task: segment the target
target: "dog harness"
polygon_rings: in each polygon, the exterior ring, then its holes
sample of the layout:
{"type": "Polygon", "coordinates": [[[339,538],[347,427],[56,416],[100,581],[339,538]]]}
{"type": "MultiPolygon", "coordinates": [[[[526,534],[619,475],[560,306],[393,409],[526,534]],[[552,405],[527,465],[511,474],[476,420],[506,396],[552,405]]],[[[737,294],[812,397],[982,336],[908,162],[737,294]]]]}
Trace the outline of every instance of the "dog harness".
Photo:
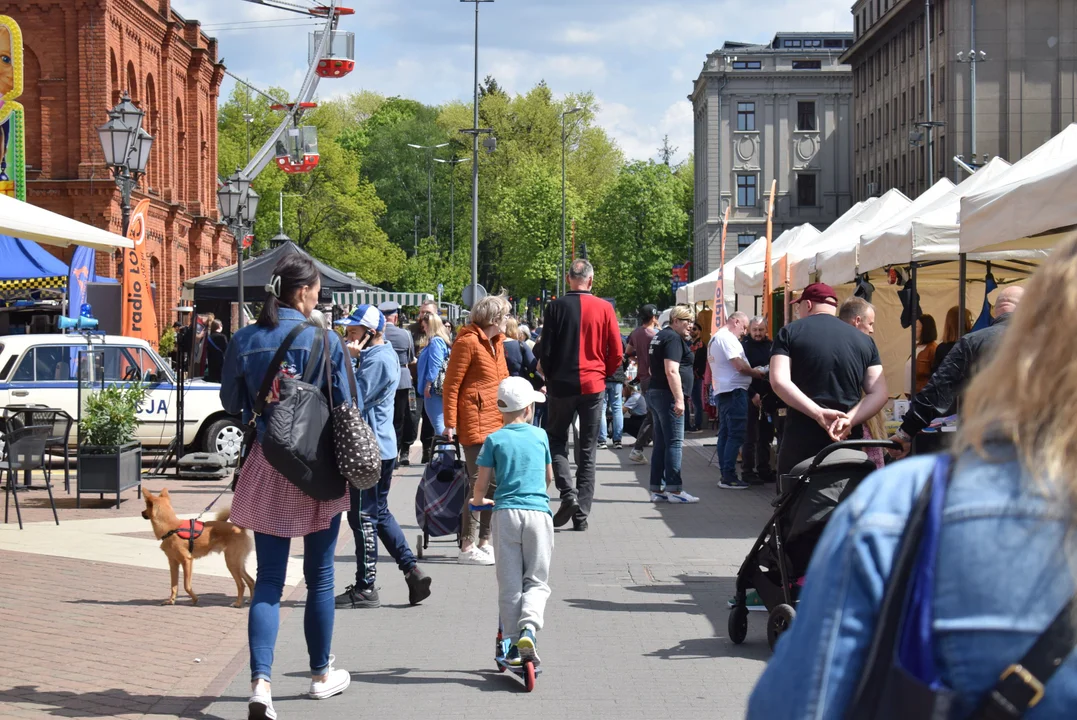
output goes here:
{"type": "Polygon", "coordinates": [[[193,553],[194,545],[194,541],[202,534],[204,527],[203,522],[192,519],[178,528],[171,530],[162,537],[162,541],[173,535],[177,535],[180,539],[188,540],[189,552],[193,553]]]}

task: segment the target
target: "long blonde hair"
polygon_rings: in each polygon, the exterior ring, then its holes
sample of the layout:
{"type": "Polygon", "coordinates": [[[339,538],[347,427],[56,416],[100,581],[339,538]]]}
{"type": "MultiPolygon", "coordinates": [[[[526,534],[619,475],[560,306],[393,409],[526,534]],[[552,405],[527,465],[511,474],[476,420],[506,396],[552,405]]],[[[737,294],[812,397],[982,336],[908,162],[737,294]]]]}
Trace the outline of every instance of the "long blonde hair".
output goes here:
{"type": "Polygon", "coordinates": [[[519,340],[519,324],[517,318],[511,315],[506,319],[506,323],[504,335],[506,340],[519,340]]]}
{"type": "Polygon", "coordinates": [[[1026,471],[1041,482],[1059,485],[1068,495],[1073,507],[1077,509],[1077,425],[1074,421],[1072,399],[1077,396],[1077,364],[1073,360],[1077,348],[1072,333],[1065,331],[1062,319],[1077,317],[1077,241],[1077,237],[1060,244],[1025,286],[1025,294],[1013,315],[992,360],[977,373],[965,392],[956,451],[971,450],[988,459],[987,445],[999,439],[1012,442],[1026,471]]]}
{"type": "Polygon", "coordinates": [[[434,313],[427,313],[424,317],[426,322],[425,326],[424,333],[420,340],[420,351],[428,346],[435,337],[439,337],[445,342],[447,346],[451,345],[451,339],[440,316],[434,313]]]}

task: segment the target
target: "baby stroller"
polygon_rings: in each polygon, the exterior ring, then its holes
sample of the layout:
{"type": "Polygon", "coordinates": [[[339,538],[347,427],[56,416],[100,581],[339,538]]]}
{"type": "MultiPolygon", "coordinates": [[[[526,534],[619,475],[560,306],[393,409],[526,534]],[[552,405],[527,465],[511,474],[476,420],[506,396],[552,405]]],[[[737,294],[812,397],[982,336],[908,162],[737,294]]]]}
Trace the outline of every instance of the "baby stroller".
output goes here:
{"type": "Polygon", "coordinates": [[[778,638],[790,625],[795,616],[795,607],[800,588],[799,581],[805,575],[811,556],[832,512],[876,468],[861,448],[896,448],[896,443],[883,440],[850,440],[829,445],[812,458],[800,463],[780,479],[782,493],[774,502],[775,510],[738,572],[735,595],[728,620],[729,638],[737,645],[746,639],[749,609],[746,600],[749,589],[755,589],[768,612],[767,639],[772,651],[778,638]]]}
{"type": "Polygon", "coordinates": [[[466,465],[460,458],[460,446],[440,435],[433,438],[431,458],[425,468],[416,493],[416,517],[418,526],[423,530],[416,543],[416,555],[420,560],[432,537],[454,536],[458,548],[460,543],[461,517],[468,496],[469,480],[466,465]]]}

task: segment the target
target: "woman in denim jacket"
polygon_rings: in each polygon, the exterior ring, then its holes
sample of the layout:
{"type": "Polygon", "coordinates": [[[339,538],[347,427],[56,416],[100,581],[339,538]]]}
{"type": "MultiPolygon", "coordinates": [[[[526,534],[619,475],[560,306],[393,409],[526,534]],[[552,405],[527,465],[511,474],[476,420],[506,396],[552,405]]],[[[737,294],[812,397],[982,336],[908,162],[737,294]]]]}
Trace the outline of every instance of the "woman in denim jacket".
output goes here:
{"type": "MultiPolygon", "coordinates": [[[[951,718],[967,718],[1010,666],[1020,661],[1074,593],[1077,544],[1077,435],[1072,404],[1077,394],[1077,340],[1066,322],[1077,315],[1077,241],[1061,244],[1026,286],[1027,292],[993,358],[976,376],[966,392],[952,478],[946,494],[936,559],[931,631],[935,662],[943,683],[958,694],[951,718]]],[[[774,656],[751,696],[749,719],[845,718],[870,646],[883,594],[906,521],[936,461],[930,456],[903,461],[871,475],[834,514],[812,558],[796,619],[779,641],[774,656]]],[[[1074,717],[1077,706],[1077,654],[1072,652],[1045,686],[1042,699],[1023,715],[1029,720],[1074,717]]]]}
{"type": "MultiPolygon", "coordinates": [[[[249,615],[248,632],[251,660],[252,695],[249,702],[249,718],[276,718],[270,691],[271,671],[291,538],[304,538],[304,574],[308,589],[305,627],[312,679],[308,695],[319,700],[342,692],[351,681],[348,671],[332,668],[331,644],[334,615],[334,554],[341,513],[349,508],[349,497],[346,493],[338,500],[324,502],[311,499],[268,464],[261,450],[261,440],[266,429],[264,418],[256,417],[257,441],[248,454],[235,490],[230,519],[234,524],[254,531],[257,560],[257,578],[249,615]]],[[[266,301],[256,325],[240,329],[229,343],[224,361],[221,398],[225,410],[242,415],[244,424],[252,419],[254,402],[275,352],[296,325],[307,322],[317,302],[321,285],[319,272],[309,257],[293,255],[281,259],[276,265],[266,301]]],[[[346,403],[352,399],[348,378],[351,366],[338,335],[328,332],[334,403],[346,403]]],[[[313,326],[295,337],[278,372],[294,377],[301,376],[307,366],[317,331],[313,326]]],[[[311,381],[324,387],[325,375],[320,364],[311,381]]]]}

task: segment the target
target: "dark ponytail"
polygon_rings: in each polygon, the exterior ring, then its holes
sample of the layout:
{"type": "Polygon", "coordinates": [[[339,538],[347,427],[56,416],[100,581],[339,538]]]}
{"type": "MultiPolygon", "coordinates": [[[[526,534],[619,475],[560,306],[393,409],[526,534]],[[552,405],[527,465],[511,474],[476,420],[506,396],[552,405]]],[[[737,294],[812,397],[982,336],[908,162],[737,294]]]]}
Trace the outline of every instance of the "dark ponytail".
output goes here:
{"type": "Polygon", "coordinates": [[[271,329],[276,328],[279,323],[278,313],[280,306],[293,307],[296,300],[295,296],[302,287],[314,285],[320,279],[320,273],[312,260],[305,255],[293,254],[282,258],[276,263],[270,283],[265,286],[267,296],[257,322],[260,327],[271,329]]]}

